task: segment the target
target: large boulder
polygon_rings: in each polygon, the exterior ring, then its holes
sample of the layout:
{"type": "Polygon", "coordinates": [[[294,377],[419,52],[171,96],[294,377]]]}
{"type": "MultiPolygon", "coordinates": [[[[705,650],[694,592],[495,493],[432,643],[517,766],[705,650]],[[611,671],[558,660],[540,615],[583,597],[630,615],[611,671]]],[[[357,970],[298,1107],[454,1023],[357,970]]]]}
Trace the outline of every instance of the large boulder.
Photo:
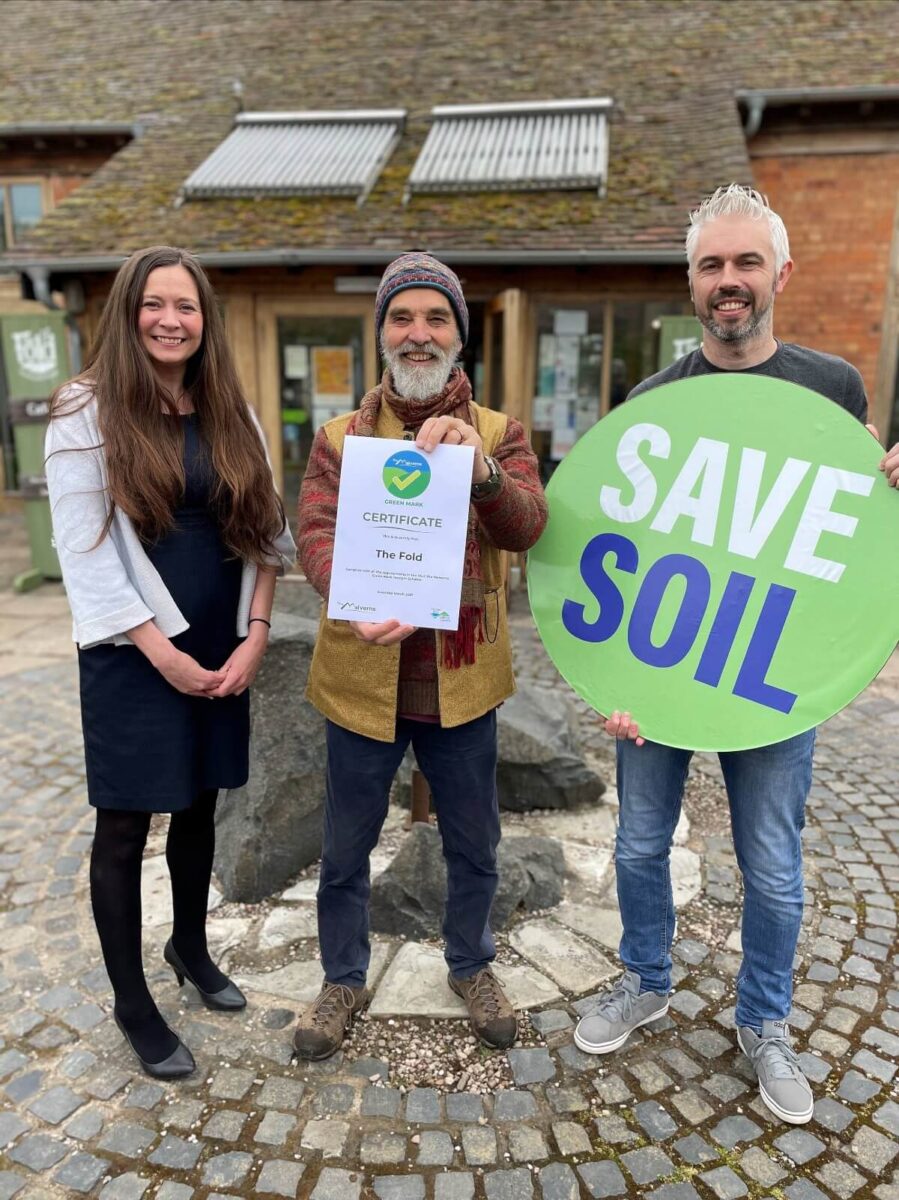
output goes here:
{"type": "Polygon", "coordinates": [[[497,779],[500,807],[512,811],[526,811],[532,809],[567,809],[598,802],[605,789],[604,781],[585,761],[579,745],[576,711],[572,703],[555,692],[532,687],[521,687],[498,711],[498,758],[497,779]]]}
{"type": "Polygon", "coordinates": [[[300,869],[320,858],[326,762],[324,718],[303,698],[317,630],[316,621],[281,613],[274,616],[269,646],[251,693],[252,733],[248,784],[223,796],[218,807],[215,874],[226,899],[253,903],[281,889],[300,869]]]}
{"type": "Polygon", "coordinates": [[[447,876],[440,835],[435,826],[417,821],[412,826],[390,865],[371,882],[370,925],[375,932],[403,936],[412,940],[440,936],[446,892],[447,876]]]}
{"type": "MultiPolygon", "coordinates": [[[[549,690],[525,685],[498,708],[498,751],[497,784],[500,809],[512,811],[528,811],[534,809],[567,809],[598,802],[605,790],[604,781],[586,762],[580,747],[576,709],[569,699],[549,690]]],[[[411,773],[416,761],[411,746],[401,765],[392,795],[393,801],[408,809],[411,802],[411,773]]]]}
{"type": "MultiPolygon", "coordinates": [[[[402,936],[412,940],[437,937],[441,934],[447,886],[447,874],[438,827],[416,821],[391,864],[371,882],[370,927],[377,932],[402,936]]],[[[491,914],[493,929],[503,928],[519,907],[529,911],[551,907],[561,901],[565,866],[562,846],[552,839],[539,837],[514,837],[502,841],[498,851],[499,882],[491,914]]]]}

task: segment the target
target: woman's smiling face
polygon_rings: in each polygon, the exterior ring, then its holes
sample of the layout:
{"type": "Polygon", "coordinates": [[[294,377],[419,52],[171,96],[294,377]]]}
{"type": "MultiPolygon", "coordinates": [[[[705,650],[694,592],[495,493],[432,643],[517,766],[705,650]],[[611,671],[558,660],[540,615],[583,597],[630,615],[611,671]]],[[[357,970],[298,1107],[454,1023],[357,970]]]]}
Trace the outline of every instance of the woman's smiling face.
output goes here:
{"type": "Polygon", "coordinates": [[[201,347],[204,322],[197,288],[191,273],[181,265],[158,267],[148,275],[139,313],[138,326],[141,342],[154,364],[169,368],[187,362],[201,347]]]}

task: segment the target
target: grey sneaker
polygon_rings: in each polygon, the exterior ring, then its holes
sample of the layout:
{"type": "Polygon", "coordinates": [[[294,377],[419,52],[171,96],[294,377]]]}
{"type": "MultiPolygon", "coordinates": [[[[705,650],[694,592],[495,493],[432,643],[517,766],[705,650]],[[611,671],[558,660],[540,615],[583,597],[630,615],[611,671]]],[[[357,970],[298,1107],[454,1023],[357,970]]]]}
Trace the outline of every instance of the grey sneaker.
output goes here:
{"type": "Polygon", "coordinates": [[[788,1026],[785,1021],[764,1020],[761,1038],[749,1027],[738,1028],[737,1040],[741,1050],[750,1060],[756,1072],[761,1096],[768,1108],[783,1121],[792,1124],[805,1124],[812,1118],[814,1102],[810,1086],[803,1074],[791,1045],[788,1026]]]}
{"type": "Polygon", "coordinates": [[[605,1054],[618,1049],[635,1029],[659,1019],[669,1011],[669,996],[653,992],[640,993],[640,977],[636,972],[626,971],[612,989],[601,996],[596,1010],[580,1020],[574,1034],[574,1042],[579,1049],[589,1054],[605,1054]]]}

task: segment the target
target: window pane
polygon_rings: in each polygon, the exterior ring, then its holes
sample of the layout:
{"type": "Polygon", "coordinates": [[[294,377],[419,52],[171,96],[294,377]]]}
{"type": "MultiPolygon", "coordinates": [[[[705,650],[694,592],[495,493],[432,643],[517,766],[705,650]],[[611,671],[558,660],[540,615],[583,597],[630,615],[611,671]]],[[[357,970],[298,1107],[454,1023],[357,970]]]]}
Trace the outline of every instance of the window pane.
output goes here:
{"type": "Polygon", "coordinates": [[[614,326],[611,371],[610,406],[614,407],[625,399],[630,390],[659,369],[660,327],[659,318],[666,316],[689,315],[691,311],[690,304],[674,302],[622,302],[614,304],[614,326]]]}
{"type": "Polygon", "coordinates": [[[42,215],[42,189],[40,184],[10,184],[9,189],[12,218],[12,236],[14,242],[22,239],[33,226],[37,224],[42,215]]]}
{"type": "Polygon", "coordinates": [[[283,468],[284,484],[283,499],[288,513],[295,512],[299,489],[314,434],[319,425],[341,412],[347,412],[355,408],[363,394],[363,321],[361,317],[297,317],[278,317],[283,468]]]}

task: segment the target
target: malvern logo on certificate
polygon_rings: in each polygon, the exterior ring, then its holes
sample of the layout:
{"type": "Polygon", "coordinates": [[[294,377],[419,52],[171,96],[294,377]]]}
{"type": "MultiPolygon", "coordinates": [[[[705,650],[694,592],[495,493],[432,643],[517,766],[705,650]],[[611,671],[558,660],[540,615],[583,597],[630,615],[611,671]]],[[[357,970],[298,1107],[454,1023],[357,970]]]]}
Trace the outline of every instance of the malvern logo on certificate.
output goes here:
{"type": "Polygon", "coordinates": [[[474,453],[471,447],[440,445],[428,456],[397,439],[350,436],[344,442],[328,612],[329,619],[375,622],[394,619],[419,627],[457,629],[474,453]]]}

